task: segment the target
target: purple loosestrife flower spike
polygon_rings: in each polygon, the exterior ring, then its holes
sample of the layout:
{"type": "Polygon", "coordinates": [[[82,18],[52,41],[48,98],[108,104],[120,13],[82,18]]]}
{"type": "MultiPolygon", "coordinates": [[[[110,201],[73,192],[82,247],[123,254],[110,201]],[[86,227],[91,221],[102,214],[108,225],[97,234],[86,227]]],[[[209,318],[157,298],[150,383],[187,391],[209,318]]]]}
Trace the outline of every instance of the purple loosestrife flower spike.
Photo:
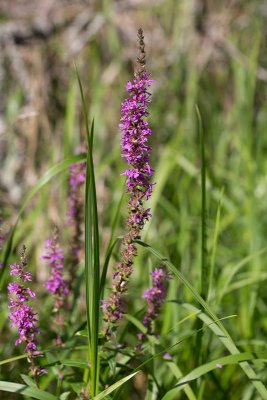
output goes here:
{"type": "MultiPolygon", "coordinates": [[[[72,282],[74,281],[76,274],[76,267],[80,260],[81,256],[81,251],[83,246],[82,233],[82,229],[84,201],[83,190],[84,185],[86,177],[86,162],[79,163],[71,164],[69,171],[69,186],[68,209],[68,217],[67,221],[70,226],[72,230],[71,241],[71,246],[70,263],[71,267],[70,272],[72,282]]],[[[81,147],[77,148],[76,151],[78,154],[87,152],[86,144],[82,144],[81,147]]]]}
{"type": "Polygon", "coordinates": [[[122,133],[121,147],[122,149],[122,157],[126,160],[128,167],[123,173],[127,178],[126,183],[127,191],[130,195],[128,206],[127,231],[123,239],[120,254],[120,262],[118,262],[113,276],[111,293],[106,301],[105,299],[102,304],[104,319],[107,322],[106,333],[107,338],[111,336],[111,332],[115,330],[117,321],[121,319],[123,315],[122,302],[122,296],[127,288],[127,283],[131,275],[132,271],[133,260],[137,253],[137,249],[134,243],[135,240],[140,239],[140,233],[145,223],[151,216],[149,209],[144,208],[143,204],[151,195],[153,185],[151,182],[151,178],[153,171],[150,165],[150,148],[147,143],[151,132],[146,119],[149,115],[148,108],[150,101],[150,94],[148,90],[153,81],[150,78],[150,74],[146,71],[145,64],[144,38],[142,29],[138,29],[138,37],[140,54],[138,58],[138,67],[132,82],[128,82],[126,86],[129,97],[122,103],[121,110],[122,113],[121,122],[119,126],[122,133]]]}
{"type": "Polygon", "coordinates": [[[62,309],[66,308],[67,296],[69,293],[69,288],[66,280],[64,280],[62,275],[62,271],[64,267],[64,257],[62,249],[59,247],[57,230],[55,229],[52,239],[48,239],[45,243],[46,252],[44,256],[42,256],[43,259],[48,260],[50,268],[50,274],[49,278],[44,285],[48,292],[52,294],[54,298],[53,310],[55,314],[55,322],[56,328],[58,335],[56,340],[56,344],[62,344],[61,335],[60,335],[64,321],[62,313],[62,309]]]}
{"type": "Polygon", "coordinates": [[[142,297],[147,301],[147,309],[143,321],[144,326],[147,328],[147,334],[141,333],[137,335],[140,341],[143,341],[147,335],[155,335],[153,327],[153,323],[158,316],[160,312],[161,306],[164,302],[166,298],[167,292],[167,285],[168,281],[172,278],[171,274],[163,267],[159,267],[154,269],[151,273],[152,281],[152,285],[149,289],[145,290],[142,297]]]}
{"type": "Polygon", "coordinates": [[[11,321],[11,327],[17,327],[20,337],[16,340],[15,345],[22,343],[26,343],[25,351],[28,355],[28,359],[31,364],[30,370],[34,376],[45,374],[47,370],[35,365],[34,358],[43,354],[37,350],[37,342],[36,335],[40,333],[37,323],[38,322],[37,315],[29,304],[30,298],[35,298],[35,294],[32,290],[25,286],[25,282],[30,282],[32,279],[32,275],[27,270],[26,247],[24,246],[22,250],[21,256],[19,265],[16,263],[10,266],[11,270],[9,275],[18,277],[22,283],[12,282],[8,284],[9,306],[10,312],[9,317],[11,321]]]}

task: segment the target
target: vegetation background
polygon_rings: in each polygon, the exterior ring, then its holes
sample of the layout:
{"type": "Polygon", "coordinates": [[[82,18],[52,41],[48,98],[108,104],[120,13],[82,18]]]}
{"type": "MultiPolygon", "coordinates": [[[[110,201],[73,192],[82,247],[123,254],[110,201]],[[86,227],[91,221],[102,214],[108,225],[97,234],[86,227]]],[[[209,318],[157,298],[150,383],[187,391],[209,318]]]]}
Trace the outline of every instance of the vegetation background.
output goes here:
{"type": "MultiPolygon", "coordinates": [[[[153,218],[144,230],[142,238],[167,257],[199,292],[201,283],[201,157],[195,105],[199,107],[204,127],[207,179],[207,224],[208,262],[211,271],[208,303],[219,318],[230,317],[223,322],[240,351],[253,353],[266,360],[267,305],[266,279],[267,239],[267,51],[267,5],[265,0],[123,0],[119,1],[103,0],[88,1],[48,0],[36,1],[0,0],[0,190],[0,207],[6,224],[12,224],[27,193],[49,167],[72,154],[85,136],[80,95],[74,68],[74,62],[80,73],[87,100],[89,118],[95,117],[95,138],[94,155],[102,248],[107,247],[114,215],[124,189],[124,178],[119,176],[125,165],[120,156],[120,136],[118,129],[121,103],[125,96],[125,83],[132,77],[136,55],[136,33],[139,26],[143,28],[146,42],[147,66],[156,82],[153,88],[150,121],[153,132],[151,141],[155,186],[150,204],[153,218]]],[[[61,174],[42,189],[27,209],[16,231],[13,259],[17,248],[26,243],[38,284],[46,280],[47,272],[41,257],[44,239],[50,234],[52,225],[57,225],[67,248],[66,216],[67,174],[61,174]]],[[[260,399],[239,365],[231,365],[208,374],[198,399],[260,399]]],[[[175,279],[170,283],[169,298],[176,301],[167,303],[159,323],[160,333],[169,345],[196,329],[195,318],[187,318],[189,311],[181,304],[193,302],[191,293],[175,279]],[[167,335],[172,328],[172,337],[167,335]]],[[[142,250],[136,261],[136,267],[130,290],[129,314],[134,313],[142,306],[141,293],[149,283],[148,272],[153,262],[142,250]]],[[[196,367],[195,337],[191,337],[176,348],[175,359],[184,374],[196,367]]],[[[229,354],[215,336],[206,329],[203,334],[204,362],[229,354]]],[[[10,340],[10,332],[6,324],[7,312],[4,294],[1,315],[1,359],[20,352],[10,340]]],[[[145,375],[129,384],[121,398],[144,398],[145,375]]],[[[163,389],[170,388],[173,381],[162,364],[158,371],[163,389]]],[[[267,374],[263,363],[258,363],[255,368],[261,379],[266,382],[267,374]]],[[[19,371],[9,370],[9,380],[18,381],[19,371]]],[[[120,235],[123,229],[123,214],[115,234],[120,235]]],[[[84,301],[80,300],[79,308],[85,316],[84,301]]],[[[129,341],[134,347],[134,335],[129,341]]],[[[1,374],[6,378],[6,370],[1,374]]]]}

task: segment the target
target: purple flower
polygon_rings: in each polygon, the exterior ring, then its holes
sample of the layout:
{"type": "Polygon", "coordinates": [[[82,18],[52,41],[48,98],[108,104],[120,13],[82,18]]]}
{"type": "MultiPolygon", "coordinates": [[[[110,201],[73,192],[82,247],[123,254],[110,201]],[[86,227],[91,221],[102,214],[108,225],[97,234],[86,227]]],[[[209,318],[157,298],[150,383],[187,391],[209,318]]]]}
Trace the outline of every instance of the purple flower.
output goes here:
{"type": "Polygon", "coordinates": [[[164,352],[163,354],[163,358],[166,360],[172,360],[172,358],[171,354],[167,353],[169,352],[164,352]]]}
{"type": "Polygon", "coordinates": [[[9,283],[7,288],[9,297],[9,308],[10,312],[9,317],[11,321],[11,327],[16,327],[20,336],[16,341],[15,344],[25,343],[25,350],[28,354],[28,358],[31,364],[30,370],[31,370],[34,376],[40,375],[46,373],[46,371],[40,367],[35,365],[33,359],[34,357],[42,355],[42,353],[37,351],[37,342],[36,335],[40,333],[37,323],[38,322],[37,315],[29,304],[30,298],[35,298],[35,294],[31,289],[24,286],[24,283],[32,280],[32,276],[31,273],[26,271],[27,266],[26,249],[24,245],[21,256],[20,264],[16,263],[10,266],[11,270],[9,275],[13,276],[17,276],[23,283],[13,282],[9,283]]]}
{"type": "Polygon", "coordinates": [[[158,316],[160,312],[161,306],[164,302],[166,298],[167,292],[167,285],[168,281],[172,278],[171,274],[163,267],[159,267],[154,269],[151,273],[152,280],[153,284],[149,289],[145,290],[142,297],[147,301],[147,310],[144,316],[143,321],[144,326],[148,329],[146,334],[140,333],[138,335],[138,340],[143,341],[148,333],[149,335],[155,334],[153,327],[153,323],[158,316]]]}
{"type": "MultiPolygon", "coordinates": [[[[70,166],[69,171],[69,186],[68,209],[68,216],[67,223],[70,225],[72,233],[71,234],[71,251],[70,258],[71,256],[70,269],[71,281],[74,281],[76,274],[76,268],[80,260],[81,256],[81,251],[83,246],[82,231],[84,200],[83,189],[86,177],[86,162],[82,162],[80,163],[76,163],[70,166]]],[[[82,144],[81,147],[77,148],[76,151],[78,153],[86,153],[87,149],[85,144],[82,144]]]]}
{"type": "Polygon", "coordinates": [[[11,269],[10,274],[12,276],[19,276],[22,281],[24,282],[28,281],[32,281],[32,274],[29,272],[25,271],[25,270],[24,266],[16,263],[11,265],[10,266],[11,269]]]}
{"type": "Polygon", "coordinates": [[[58,240],[57,230],[55,230],[53,238],[45,241],[46,254],[41,257],[49,262],[50,270],[50,274],[49,278],[44,285],[47,291],[53,295],[54,301],[53,306],[53,310],[55,314],[55,329],[57,332],[57,337],[55,340],[56,345],[62,344],[61,336],[61,332],[64,322],[64,318],[62,314],[61,315],[63,309],[66,308],[67,302],[67,297],[69,293],[69,287],[67,281],[63,279],[64,257],[62,249],[59,247],[58,240]]]}
{"type": "Polygon", "coordinates": [[[120,128],[123,135],[121,143],[122,151],[122,155],[126,160],[130,167],[122,173],[127,176],[126,184],[128,192],[133,193],[137,190],[143,192],[143,197],[147,199],[150,197],[152,190],[152,185],[150,181],[153,171],[149,164],[150,152],[151,148],[147,145],[148,139],[152,132],[148,127],[148,122],[144,119],[149,115],[148,106],[150,102],[150,95],[148,89],[154,81],[150,79],[150,74],[143,69],[134,77],[133,82],[129,82],[126,86],[129,96],[122,104],[121,110],[122,114],[120,128]]]}
{"type": "Polygon", "coordinates": [[[64,257],[62,249],[59,246],[56,232],[53,239],[49,239],[45,241],[46,254],[41,258],[48,260],[50,268],[50,274],[49,278],[44,285],[48,292],[49,292],[55,296],[55,308],[57,309],[63,306],[64,302],[64,297],[68,296],[69,290],[66,280],[63,279],[62,274],[63,265],[64,257]]]}
{"type": "Polygon", "coordinates": [[[153,185],[150,180],[153,171],[149,164],[150,160],[150,148],[147,143],[151,132],[146,119],[149,115],[148,110],[148,106],[150,102],[150,94],[148,90],[153,81],[150,78],[150,74],[146,71],[145,66],[144,38],[141,28],[138,33],[140,55],[138,59],[139,66],[132,82],[127,82],[126,89],[129,96],[122,104],[121,109],[122,115],[119,127],[122,134],[121,146],[122,150],[122,156],[126,161],[129,167],[122,173],[127,177],[126,181],[127,191],[130,195],[128,206],[127,231],[123,238],[120,253],[120,262],[117,263],[112,282],[111,292],[107,300],[102,302],[103,316],[106,323],[106,336],[110,337],[115,328],[115,323],[123,317],[123,295],[127,289],[127,283],[131,277],[134,257],[137,255],[137,249],[134,242],[141,237],[140,233],[143,228],[145,223],[151,216],[150,210],[145,208],[143,204],[151,195],[153,185]]]}

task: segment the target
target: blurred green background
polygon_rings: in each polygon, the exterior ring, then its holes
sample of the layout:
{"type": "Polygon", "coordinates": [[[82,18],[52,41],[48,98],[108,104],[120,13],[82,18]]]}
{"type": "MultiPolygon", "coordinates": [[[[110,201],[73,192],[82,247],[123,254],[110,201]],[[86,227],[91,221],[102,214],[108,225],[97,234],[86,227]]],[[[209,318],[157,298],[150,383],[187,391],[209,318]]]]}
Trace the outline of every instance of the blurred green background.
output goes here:
{"type": "MultiPolygon", "coordinates": [[[[136,37],[138,28],[143,27],[146,42],[147,66],[156,82],[152,89],[153,94],[149,118],[153,132],[151,141],[155,186],[150,204],[153,216],[142,237],[171,259],[195,287],[199,290],[201,246],[200,240],[201,224],[200,152],[195,105],[198,105],[203,120],[207,161],[208,235],[209,263],[215,269],[209,303],[221,317],[236,314],[235,320],[230,319],[226,324],[237,344],[244,350],[260,352],[266,348],[267,318],[266,266],[267,198],[267,64],[266,39],[267,3],[263,0],[167,0],[78,1],[59,0],[11,1],[0,0],[0,147],[1,167],[0,171],[1,207],[5,220],[13,223],[23,198],[42,174],[55,163],[74,153],[85,133],[74,63],[80,72],[86,95],[90,118],[95,117],[95,160],[102,244],[107,245],[112,219],[124,188],[124,179],[119,175],[125,166],[120,156],[120,135],[118,129],[121,103],[125,95],[125,84],[132,76],[137,52],[136,37]],[[221,201],[220,220],[218,210],[221,201]]],[[[64,232],[66,213],[67,175],[62,174],[50,184],[34,199],[16,233],[16,244],[24,242],[36,253],[37,260],[41,253],[44,239],[54,223],[64,232]]],[[[176,305],[168,304],[162,329],[165,333],[181,318],[176,305]]],[[[228,373],[220,385],[226,390],[230,381],[234,397],[216,397],[238,399],[240,375],[228,373]]],[[[170,297],[189,302],[192,297],[176,281],[171,284],[170,297]]],[[[191,353],[189,347],[180,354],[180,362],[186,366],[191,353]]],[[[147,283],[147,279],[137,270],[135,274],[136,286],[147,283]]],[[[141,254],[136,263],[142,268],[145,259],[141,254]]],[[[41,267],[36,273],[38,279],[43,280],[41,267]]],[[[266,378],[266,371],[260,368],[261,377],[266,378]]],[[[216,346],[210,348],[216,355],[216,346]]]]}

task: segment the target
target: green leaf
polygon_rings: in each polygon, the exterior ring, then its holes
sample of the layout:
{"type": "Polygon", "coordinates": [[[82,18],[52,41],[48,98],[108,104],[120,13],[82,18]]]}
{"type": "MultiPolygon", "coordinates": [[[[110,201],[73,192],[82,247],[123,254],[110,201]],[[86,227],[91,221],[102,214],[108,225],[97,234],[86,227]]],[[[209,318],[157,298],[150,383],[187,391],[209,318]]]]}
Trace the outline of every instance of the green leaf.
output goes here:
{"type": "MultiPolygon", "coordinates": [[[[168,361],[166,363],[168,367],[169,367],[173,374],[177,379],[181,378],[183,375],[181,371],[177,365],[174,362],[168,361]]],[[[187,385],[184,385],[183,389],[186,395],[189,400],[197,400],[197,399],[192,389],[189,385],[190,384],[185,384],[187,385]]]]}
{"type": "Polygon", "coordinates": [[[76,331],[75,336],[87,337],[88,339],[88,330],[82,330],[77,332],[76,331]]]}
{"type": "Polygon", "coordinates": [[[61,394],[59,399],[62,400],[67,400],[69,396],[71,393],[72,392],[65,392],[61,394]]]}
{"type": "Polygon", "coordinates": [[[84,369],[89,368],[88,366],[88,362],[84,361],[72,360],[64,360],[60,361],[60,363],[65,366],[77,368],[81,368],[84,369]]]}
{"type": "Polygon", "coordinates": [[[267,252],[267,247],[263,247],[263,248],[252,253],[241,260],[236,264],[234,265],[230,265],[226,267],[222,274],[222,279],[221,277],[222,283],[218,286],[222,287],[217,295],[217,303],[219,303],[225,294],[226,294],[229,289],[231,282],[236,274],[251,261],[257,257],[261,256],[267,252]]]}
{"type": "Polygon", "coordinates": [[[0,391],[15,393],[21,394],[21,395],[25,396],[29,396],[35,399],[42,400],[57,400],[57,397],[47,392],[41,390],[37,388],[29,387],[25,385],[11,382],[1,381],[0,382],[0,391]]]}
{"type": "Polygon", "coordinates": [[[93,398],[92,400],[99,400],[103,399],[108,395],[121,386],[126,382],[132,378],[138,373],[141,371],[137,371],[133,373],[132,373],[125,377],[120,380],[112,385],[108,388],[103,391],[93,398]]]}
{"type": "MultiPolygon", "coordinates": [[[[205,140],[204,133],[203,124],[200,112],[198,106],[196,106],[196,110],[198,123],[198,131],[200,139],[201,172],[201,269],[200,290],[201,296],[206,302],[208,295],[209,288],[210,266],[207,261],[208,252],[207,249],[207,217],[206,194],[206,168],[205,145],[205,140]]],[[[202,344],[203,330],[199,328],[201,328],[203,323],[198,319],[197,322],[197,328],[198,330],[196,338],[195,351],[195,355],[196,365],[201,363],[203,351],[202,344]]]]}
{"type": "Polygon", "coordinates": [[[23,355],[17,356],[6,359],[0,361],[0,365],[1,365],[13,362],[21,359],[25,359],[27,358],[27,354],[25,354],[23,355]]]}
{"type": "Polygon", "coordinates": [[[71,387],[75,393],[79,396],[82,390],[85,386],[85,383],[83,382],[73,382],[75,383],[71,383],[71,387]]]}
{"type": "MultiPolygon", "coordinates": [[[[231,354],[235,355],[241,354],[229,334],[226,336],[219,326],[213,323],[209,316],[199,310],[198,316],[218,338],[224,345],[231,354]]],[[[267,391],[264,385],[253,369],[248,362],[244,361],[240,362],[240,366],[249,379],[263,399],[267,400],[267,391]]],[[[190,311],[197,311],[197,308],[189,304],[183,304],[184,307],[190,311]]]]}
{"type": "Polygon", "coordinates": [[[144,326],[138,319],[133,316],[129,314],[125,314],[124,317],[127,320],[137,327],[139,331],[144,333],[146,332],[146,328],[144,326]]]}
{"type": "Polygon", "coordinates": [[[203,124],[200,112],[198,106],[196,106],[196,110],[198,122],[198,131],[200,139],[201,166],[201,297],[206,300],[208,292],[209,281],[209,277],[210,273],[209,268],[207,261],[207,253],[208,255],[207,246],[207,217],[206,194],[206,167],[205,146],[205,142],[203,124]]]}
{"type": "Polygon", "coordinates": [[[216,216],[212,246],[211,255],[210,259],[209,280],[208,296],[207,297],[209,300],[211,291],[212,285],[214,272],[215,266],[215,260],[217,247],[219,232],[220,225],[221,211],[223,198],[224,190],[224,186],[221,190],[221,192],[220,197],[217,209],[216,216]]]}
{"type": "Polygon", "coordinates": [[[35,382],[32,378],[27,375],[23,374],[20,375],[23,380],[27,386],[36,388],[37,386],[35,382]]]}
{"type": "Polygon", "coordinates": [[[199,378],[210,371],[218,369],[226,365],[237,364],[242,361],[246,361],[253,360],[253,355],[249,353],[241,353],[239,354],[231,355],[224,357],[219,358],[208,363],[202,365],[196,368],[186,375],[176,384],[174,388],[167,392],[161,400],[171,400],[175,394],[177,394],[181,390],[183,390],[186,385],[191,381],[195,380],[199,378]]]}
{"type": "Polygon", "coordinates": [[[98,347],[99,325],[100,291],[100,261],[98,217],[96,189],[93,154],[94,119],[89,130],[89,121],[84,93],[79,74],[76,67],[76,73],[79,85],[85,123],[88,150],[87,153],[86,176],[85,201],[85,266],[86,288],[86,309],[88,332],[89,336],[88,351],[89,360],[91,365],[90,374],[90,386],[89,383],[89,374],[87,377],[87,387],[90,387],[90,392],[93,397],[98,392],[99,370],[99,356],[98,347]]]}
{"type": "MultiPolygon", "coordinates": [[[[232,354],[240,354],[240,352],[234,343],[232,339],[227,331],[220,322],[210,307],[198,293],[195,289],[187,280],[181,272],[177,270],[173,264],[165,257],[163,256],[153,248],[147,244],[138,240],[137,243],[146,248],[159,259],[161,263],[165,264],[176,277],[189,289],[193,296],[198,302],[206,312],[208,315],[202,312],[195,307],[189,304],[185,305],[187,309],[193,312],[199,311],[197,316],[205,323],[206,323],[228,350],[232,354]]],[[[265,387],[254,371],[248,363],[245,361],[239,364],[243,370],[263,399],[267,400],[267,391],[265,387]]]]}

